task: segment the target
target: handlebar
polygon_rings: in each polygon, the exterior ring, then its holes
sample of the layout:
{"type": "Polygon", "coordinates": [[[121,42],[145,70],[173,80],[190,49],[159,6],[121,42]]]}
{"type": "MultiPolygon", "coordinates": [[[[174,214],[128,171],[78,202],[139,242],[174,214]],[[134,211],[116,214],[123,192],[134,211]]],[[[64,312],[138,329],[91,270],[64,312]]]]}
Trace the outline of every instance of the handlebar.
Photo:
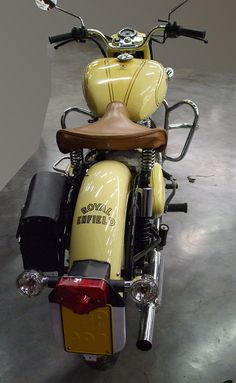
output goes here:
{"type": "MultiPolygon", "coordinates": [[[[167,38],[176,38],[180,36],[184,36],[202,41],[206,43],[205,37],[206,33],[205,31],[195,30],[191,29],[183,28],[175,22],[171,23],[167,21],[165,25],[159,25],[153,28],[141,42],[135,45],[135,48],[138,49],[142,48],[146,44],[147,44],[154,34],[161,32],[163,32],[163,44],[167,38]]],[[[49,41],[51,44],[74,40],[77,41],[83,41],[86,39],[94,39],[99,38],[107,48],[108,47],[116,49],[116,48],[112,43],[103,33],[98,30],[94,29],[87,29],[83,26],[79,28],[74,27],[71,32],[59,35],[49,37],[49,41]]],[[[119,49],[127,51],[127,47],[119,47],[119,49]]]]}

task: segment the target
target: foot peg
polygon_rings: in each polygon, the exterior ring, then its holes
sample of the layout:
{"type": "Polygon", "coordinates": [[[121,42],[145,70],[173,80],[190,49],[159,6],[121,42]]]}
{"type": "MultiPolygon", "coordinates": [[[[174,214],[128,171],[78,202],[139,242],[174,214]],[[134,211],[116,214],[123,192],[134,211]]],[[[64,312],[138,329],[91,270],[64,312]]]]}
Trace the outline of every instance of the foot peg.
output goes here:
{"type": "Polygon", "coordinates": [[[176,204],[169,204],[167,207],[167,212],[182,212],[187,213],[188,209],[188,204],[186,203],[178,203],[176,204]]]}
{"type": "Polygon", "coordinates": [[[161,224],[159,230],[159,235],[161,239],[161,241],[159,245],[160,247],[164,247],[166,244],[167,237],[169,229],[169,226],[165,224],[161,224]]]}

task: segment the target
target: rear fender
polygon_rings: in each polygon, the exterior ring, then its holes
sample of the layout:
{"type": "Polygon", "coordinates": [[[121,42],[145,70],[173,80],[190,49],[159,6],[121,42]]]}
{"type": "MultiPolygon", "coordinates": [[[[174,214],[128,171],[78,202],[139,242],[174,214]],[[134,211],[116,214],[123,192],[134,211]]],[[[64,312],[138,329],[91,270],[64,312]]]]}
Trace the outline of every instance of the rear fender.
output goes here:
{"type": "Polygon", "coordinates": [[[121,270],[124,263],[124,240],[127,204],[130,191],[131,179],[131,172],[123,163],[108,160],[97,163],[90,168],[86,174],[82,183],[78,197],[75,209],[72,226],[70,249],[69,265],[70,269],[75,261],[91,259],[109,263],[111,267],[110,279],[121,279],[121,270]]]}

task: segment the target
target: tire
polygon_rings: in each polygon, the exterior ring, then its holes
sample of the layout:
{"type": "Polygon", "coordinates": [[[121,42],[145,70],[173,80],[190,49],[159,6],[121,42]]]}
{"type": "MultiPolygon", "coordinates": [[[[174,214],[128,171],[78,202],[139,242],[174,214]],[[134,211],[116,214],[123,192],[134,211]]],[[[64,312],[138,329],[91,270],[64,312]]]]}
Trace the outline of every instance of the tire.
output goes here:
{"type": "Polygon", "coordinates": [[[104,371],[114,366],[119,356],[119,353],[117,353],[113,355],[97,357],[97,360],[95,361],[91,361],[84,359],[85,362],[90,368],[102,371],[104,371]]]}

